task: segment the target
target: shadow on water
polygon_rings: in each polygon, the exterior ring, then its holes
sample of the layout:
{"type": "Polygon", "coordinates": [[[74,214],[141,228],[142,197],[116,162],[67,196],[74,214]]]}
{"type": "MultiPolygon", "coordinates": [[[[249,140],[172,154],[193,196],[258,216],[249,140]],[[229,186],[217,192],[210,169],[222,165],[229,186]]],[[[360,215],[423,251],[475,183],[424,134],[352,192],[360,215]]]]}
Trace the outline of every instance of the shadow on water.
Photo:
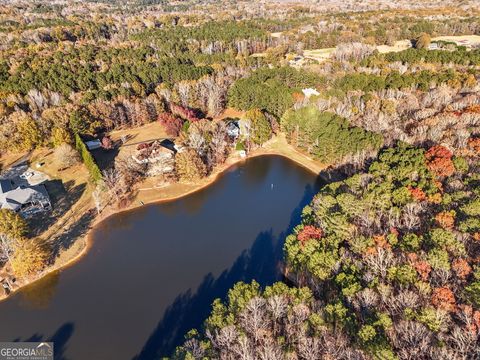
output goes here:
{"type": "Polygon", "coordinates": [[[54,342],[54,360],[68,360],[65,354],[67,348],[67,344],[73,334],[74,330],[74,324],[70,322],[67,322],[60,327],[50,338],[47,338],[43,335],[37,333],[28,338],[24,339],[17,338],[12,341],[17,342],[54,342]]]}
{"type": "Polygon", "coordinates": [[[59,282],[59,272],[55,271],[42,278],[35,282],[26,286],[22,290],[19,294],[20,300],[23,306],[30,309],[48,309],[53,298],[56,292],[56,289],[59,282]]]}
{"type": "Polygon", "coordinates": [[[305,188],[301,201],[291,214],[288,228],[275,237],[272,229],[259,233],[250,249],[244,250],[230,269],[224,271],[216,280],[211,273],[206,275],[195,293],[190,289],[177,297],[173,303],[168,307],[159,323],[147,340],[139,353],[132,360],[149,360],[171,355],[177,346],[181,344],[185,334],[191,329],[201,327],[203,322],[210,313],[213,300],[217,298],[225,299],[229,289],[238,281],[250,282],[255,279],[262,287],[281,279],[281,267],[284,239],[292,231],[294,226],[299,223],[302,210],[311,200],[325,182],[318,177],[313,185],[308,184],[305,188]]]}

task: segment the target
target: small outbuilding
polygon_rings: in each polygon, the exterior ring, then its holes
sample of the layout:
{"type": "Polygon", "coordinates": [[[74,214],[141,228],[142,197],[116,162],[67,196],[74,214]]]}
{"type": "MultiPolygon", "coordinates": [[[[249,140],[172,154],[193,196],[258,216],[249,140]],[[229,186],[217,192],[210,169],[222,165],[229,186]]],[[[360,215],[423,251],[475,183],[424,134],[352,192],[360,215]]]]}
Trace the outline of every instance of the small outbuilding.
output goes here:
{"type": "Polygon", "coordinates": [[[304,88],[306,89],[302,89],[302,92],[306,98],[310,98],[312,96],[317,96],[321,94],[315,89],[313,88],[304,88]]]}
{"type": "Polygon", "coordinates": [[[86,147],[87,145],[88,150],[94,150],[102,147],[101,141],[98,139],[95,140],[87,141],[85,143],[86,147]]]}

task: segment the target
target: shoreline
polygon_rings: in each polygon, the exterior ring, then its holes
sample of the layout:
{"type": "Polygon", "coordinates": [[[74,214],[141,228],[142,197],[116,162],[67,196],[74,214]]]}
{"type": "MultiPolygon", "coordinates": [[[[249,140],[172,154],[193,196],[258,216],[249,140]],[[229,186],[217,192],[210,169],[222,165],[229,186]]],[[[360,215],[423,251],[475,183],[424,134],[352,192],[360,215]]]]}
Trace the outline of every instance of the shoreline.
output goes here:
{"type": "MultiPolygon", "coordinates": [[[[93,235],[96,229],[102,222],[115,215],[125,212],[132,211],[144,206],[174,201],[202,190],[212,185],[225,173],[235,166],[239,165],[253,158],[264,156],[280,156],[289,160],[309,171],[318,175],[321,170],[327,168],[327,165],[323,165],[302,153],[288,143],[283,135],[276,135],[261,147],[254,150],[247,157],[231,156],[222,164],[214,169],[211,174],[195,183],[184,184],[174,183],[160,189],[151,188],[146,191],[155,191],[157,196],[146,200],[138,199],[142,189],[137,189],[137,193],[129,205],[120,209],[107,206],[101,214],[96,215],[92,223],[88,225],[86,233],[75,240],[70,247],[58,255],[53,264],[47,267],[43,270],[30,278],[23,279],[17,287],[8,294],[4,293],[0,295],[0,302],[4,301],[23,289],[43,279],[49,275],[66,269],[82,259],[91,247],[93,243],[93,235]],[[169,188],[173,188],[176,184],[177,187],[186,186],[190,188],[185,191],[179,190],[177,194],[165,196],[158,192],[169,188]]],[[[93,206],[87,211],[95,211],[95,207],[93,206]]]]}

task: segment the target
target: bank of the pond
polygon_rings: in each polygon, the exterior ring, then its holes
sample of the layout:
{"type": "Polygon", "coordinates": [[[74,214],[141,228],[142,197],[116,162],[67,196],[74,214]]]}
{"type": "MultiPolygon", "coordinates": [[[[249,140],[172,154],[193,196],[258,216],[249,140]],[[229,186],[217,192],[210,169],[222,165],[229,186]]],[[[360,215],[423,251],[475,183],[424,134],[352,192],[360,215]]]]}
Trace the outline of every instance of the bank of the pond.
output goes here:
{"type": "MultiPolygon", "coordinates": [[[[281,134],[275,136],[261,147],[254,150],[245,158],[236,155],[231,155],[224,164],[215,168],[209,176],[194,183],[176,183],[160,188],[155,188],[153,183],[148,179],[138,185],[137,194],[127,207],[120,208],[108,207],[95,217],[91,223],[84,225],[89,227],[85,234],[72,241],[72,246],[60,252],[52,265],[48,266],[41,272],[33,276],[19,280],[16,287],[8,295],[4,293],[0,295],[0,301],[4,300],[21,289],[39,280],[52,273],[73,265],[87,253],[92,244],[92,233],[101,222],[116,214],[133,210],[145,205],[149,204],[174,201],[183,197],[190,195],[211,185],[224,173],[233,167],[255,157],[273,155],[285,157],[313,173],[318,174],[328,166],[318,162],[299,151],[287,142],[285,136],[281,134]]],[[[88,211],[92,212],[96,211],[93,203],[88,211]]]]}

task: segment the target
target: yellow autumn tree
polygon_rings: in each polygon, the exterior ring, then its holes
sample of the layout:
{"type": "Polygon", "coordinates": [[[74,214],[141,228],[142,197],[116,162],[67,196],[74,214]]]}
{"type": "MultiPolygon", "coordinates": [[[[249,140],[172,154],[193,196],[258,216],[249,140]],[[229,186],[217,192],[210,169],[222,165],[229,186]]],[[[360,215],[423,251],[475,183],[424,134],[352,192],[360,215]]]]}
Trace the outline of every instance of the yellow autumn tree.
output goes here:
{"type": "Polygon", "coordinates": [[[207,170],[206,166],[201,158],[196,151],[192,149],[187,150],[182,152],[177,153],[175,158],[176,168],[177,174],[180,180],[184,182],[190,182],[199,180],[207,175],[207,170]]]}
{"type": "Polygon", "coordinates": [[[42,142],[41,134],[39,129],[37,125],[33,119],[29,116],[25,116],[16,124],[18,140],[14,146],[19,150],[29,150],[34,148],[42,142]]]}
{"type": "Polygon", "coordinates": [[[26,235],[28,231],[28,226],[26,222],[20,215],[15,212],[11,210],[5,209],[0,209],[0,234],[4,234],[12,238],[18,239],[26,235]]]}
{"type": "Polygon", "coordinates": [[[45,265],[49,254],[45,247],[35,240],[28,240],[27,239],[18,242],[14,250],[14,254],[10,262],[14,273],[18,277],[24,277],[35,273],[41,270],[45,265]]]}
{"type": "Polygon", "coordinates": [[[430,45],[431,39],[430,35],[426,33],[421,33],[416,39],[415,44],[415,48],[420,49],[426,49],[430,45]]]}
{"type": "Polygon", "coordinates": [[[56,127],[52,131],[51,141],[54,147],[58,147],[63,144],[72,144],[72,138],[70,133],[65,129],[56,127]]]}

